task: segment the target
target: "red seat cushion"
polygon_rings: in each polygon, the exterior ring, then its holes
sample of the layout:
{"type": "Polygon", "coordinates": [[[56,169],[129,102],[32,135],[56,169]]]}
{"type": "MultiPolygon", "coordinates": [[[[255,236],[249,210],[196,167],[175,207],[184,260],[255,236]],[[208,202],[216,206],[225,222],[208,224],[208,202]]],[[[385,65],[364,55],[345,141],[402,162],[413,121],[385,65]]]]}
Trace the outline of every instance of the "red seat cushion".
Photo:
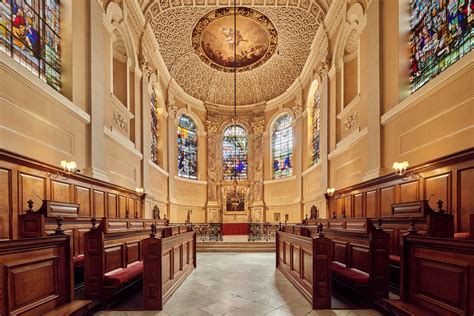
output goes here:
{"type": "Polygon", "coordinates": [[[79,255],[75,257],[73,257],[73,263],[74,267],[80,266],[84,265],[84,255],[82,254],[80,255],[79,255]]]}
{"type": "Polygon", "coordinates": [[[362,273],[356,271],[352,269],[347,268],[335,262],[331,262],[331,270],[333,275],[348,282],[353,283],[357,285],[364,285],[369,283],[369,277],[366,275],[362,273]]]}
{"type": "Polygon", "coordinates": [[[454,234],[454,239],[465,239],[469,240],[471,238],[470,233],[466,232],[458,232],[454,234]]]}
{"type": "Polygon", "coordinates": [[[136,279],[142,276],[143,272],[143,262],[136,262],[131,264],[127,267],[111,274],[104,276],[104,284],[110,286],[114,286],[119,287],[136,279]]]}
{"type": "Polygon", "coordinates": [[[389,257],[390,263],[391,263],[395,264],[399,266],[400,264],[400,256],[394,255],[390,255],[389,257]]]}

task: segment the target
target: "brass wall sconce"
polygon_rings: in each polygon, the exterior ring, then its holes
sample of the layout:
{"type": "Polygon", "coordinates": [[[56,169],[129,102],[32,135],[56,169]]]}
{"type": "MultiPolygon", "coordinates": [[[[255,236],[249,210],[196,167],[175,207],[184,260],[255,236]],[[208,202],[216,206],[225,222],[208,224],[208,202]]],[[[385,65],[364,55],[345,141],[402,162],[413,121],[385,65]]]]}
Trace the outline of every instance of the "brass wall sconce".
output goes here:
{"type": "Polygon", "coordinates": [[[61,172],[56,172],[52,173],[50,172],[46,172],[46,176],[54,180],[55,179],[62,178],[60,179],[67,180],[72,175],[80,172],[81,171],[77,168],[77,164],[74,160],[70,161],[62,160],[60,163],[61,168],[62,166],[63,171],[61,172]]]}
{"type": "Polygon", "coordinates": [[[418,180],[422,178],[423,178],[422,175],[417,172],[413,170],[409,171],[407,171],[408,166],[409,168],[409,164],[406,160],[402,162],[394,162],[393,164],[393,168],[395,171],[395,175],[399,175],[402,180],[403,181],[418,180]]]}

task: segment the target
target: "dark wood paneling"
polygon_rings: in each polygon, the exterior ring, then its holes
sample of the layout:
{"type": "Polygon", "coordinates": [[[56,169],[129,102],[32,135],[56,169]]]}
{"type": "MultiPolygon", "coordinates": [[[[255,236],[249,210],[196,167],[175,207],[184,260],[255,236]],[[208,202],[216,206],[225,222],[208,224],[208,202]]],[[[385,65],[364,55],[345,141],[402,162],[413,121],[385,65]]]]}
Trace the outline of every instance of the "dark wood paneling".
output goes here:
{"type": "Polygon", "coordinates": [[[5,169],[0,169],[0,239],[7,239],[11,237],[10,231],[11,209],[12,207],[11,202],[11,189],[10,191],[11,183],[11,170],[5,169]]]}
{"type": "Polygon", "coordinates": [[[91,217],[93,216],[92,212],[91,197],[91,190],[92,189],[79,186],[75,186],[75,203],[79,204],[80,205],[79,212],[79,216],[84,217],[91,217]]]}
{"type": "MultiPolygon", "coordinates": [[[[127,198],[119,195],[118,198],[118,217],[121,218],[126,218],[127,216],[127,198]]],[[[129,216],[132,217],[134,216],[129,216]]]]}
{"type": "Polygon", "coordinates": [[[351,195],[344,197],[344,209],[346,217],[354,217],[353,213],[352,212],[352,197],[351,195]]]}
{"type": "Polygon", "coordinates": [[[44,199],[47,197],[46,186],[46,178],[20,172],[19,177],[19,195],[20,199],[19,208],[19,214],[22,214],[28,208],[27,201],[31,199],[37,202],[44,199]]]}
{"type": "Polygon", "coordinates": [[[117,195],[110,193],[108,193],[107,196],[107,217],[114,218],[118,217],[117,216],[117,209],[118,211],[117,204],[117,195]]]}
{"type": "MultiPolygon", "coordinates": [[[[469,218],[470,214],[474,213],[474,168],[468,168],[470,169],[461,170],[459,173],[458,190],[458,194],[459,199],[458,201],[460,213],[463,214],[459,217],[461,222],[458,225],[460,231],[469,231],[469,218]]],[[[473,229],[471,226],[471,230],[473,229]]]]}
{"type": "Polygon", "coordinates": [[[399,185],[400,198],[399,201],[402,202],[408,202],[415,201],[419,200],[419,182],[417,181],[413,181],[411,182],[403,183],[399,185]]]}
{"type": "Polygon", "coordinates": [[[381,188],[380,191],[380,206],[381,216],[384,217],[388,217],[392,216],[392,209],[391,204],[395,203],[395,186],[388,186],[390,187],[381,188]]]}
{"type": "Polygon", "coordinates": [[[378,215],[377,195],[377,190],[373,190],[371,191],[366,192],[366,199],[365,201],[366,211],[365,213],[367,217],[377,217],[378,215]]]}
{"type": "Polygon", "coordinates": [[[438,209],[437,202],[438,200],[444,201],[444,209],[451,210],[451,202],[450,195],[451,187],[450,189],[451,179],[451,174],[449,173],[424,178],[424,199],[428,200],[429,206],[433,209],[438,209]]]}
{"type": "Polygon", "coordinates": [[[364,206],[363,201],[364,203],[364,197],[363,193],[359,193],[354,195],[354,217],[361,217],[365,216],[364,211],[364,206]]]}
{"type": "Polygon", "coordinates": [[[73,202],[71,195],[71,189],[72,185],[68,183],[66,183],[59,181],[55,180],[51,181],[51,190],[52,200],[62,202],[73,202]]]}
{"type": "Polygon", "coordinates": [[[96,190],[94,190],[93,195],[93,201],[94,205],[93,209],[95,213],[94,215],[96,218],[100,218],[105,216],[105,196],[104,192],[96,190]]]}

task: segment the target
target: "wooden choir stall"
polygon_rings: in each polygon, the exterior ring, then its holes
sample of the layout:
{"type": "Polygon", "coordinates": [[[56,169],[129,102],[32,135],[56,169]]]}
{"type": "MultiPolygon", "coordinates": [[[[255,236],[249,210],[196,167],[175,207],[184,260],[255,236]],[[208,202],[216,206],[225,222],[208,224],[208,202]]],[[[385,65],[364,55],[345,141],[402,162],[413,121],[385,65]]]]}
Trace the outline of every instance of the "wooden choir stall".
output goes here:
{"type": "Polygon", "coordinates": [[[189,225],[166,226],[164,222],[152,223],[149,227],[142,225],[133,226],[118,220],[103,218],[98,226],[94,222],[92,229],[84,235],[85,239],[85,292],[87,298],[100,301],[103,307],[107,306],[130,286],[143,279],[144,293],[144,307],[148,309],[161,309],[164,304],[194,268],[196,264],[196,234],[189,225]],[[152,233],[150,238],[150,229],[152,233]]]}
{"type": "Polygon", "coordinates": [[[70,237],[64,235],[4,241],[0,241],[0,315],[82,315],[87,311],[90,301],[80,300],[74,300],[72,268],[72,246],[70,237]]]}

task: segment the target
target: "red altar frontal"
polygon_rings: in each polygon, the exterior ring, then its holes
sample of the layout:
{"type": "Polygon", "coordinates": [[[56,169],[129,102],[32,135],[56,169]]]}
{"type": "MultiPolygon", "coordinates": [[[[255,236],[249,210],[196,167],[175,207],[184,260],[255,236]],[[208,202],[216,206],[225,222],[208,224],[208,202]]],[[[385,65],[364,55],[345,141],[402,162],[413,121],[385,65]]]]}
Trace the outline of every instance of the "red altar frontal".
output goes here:
{"type": "Polygon", "coordinates": [[[225,235],[248,235],[249,231],[249,224],[247,223],[223,223],[222,226],[222,234],[225,235]]]}

